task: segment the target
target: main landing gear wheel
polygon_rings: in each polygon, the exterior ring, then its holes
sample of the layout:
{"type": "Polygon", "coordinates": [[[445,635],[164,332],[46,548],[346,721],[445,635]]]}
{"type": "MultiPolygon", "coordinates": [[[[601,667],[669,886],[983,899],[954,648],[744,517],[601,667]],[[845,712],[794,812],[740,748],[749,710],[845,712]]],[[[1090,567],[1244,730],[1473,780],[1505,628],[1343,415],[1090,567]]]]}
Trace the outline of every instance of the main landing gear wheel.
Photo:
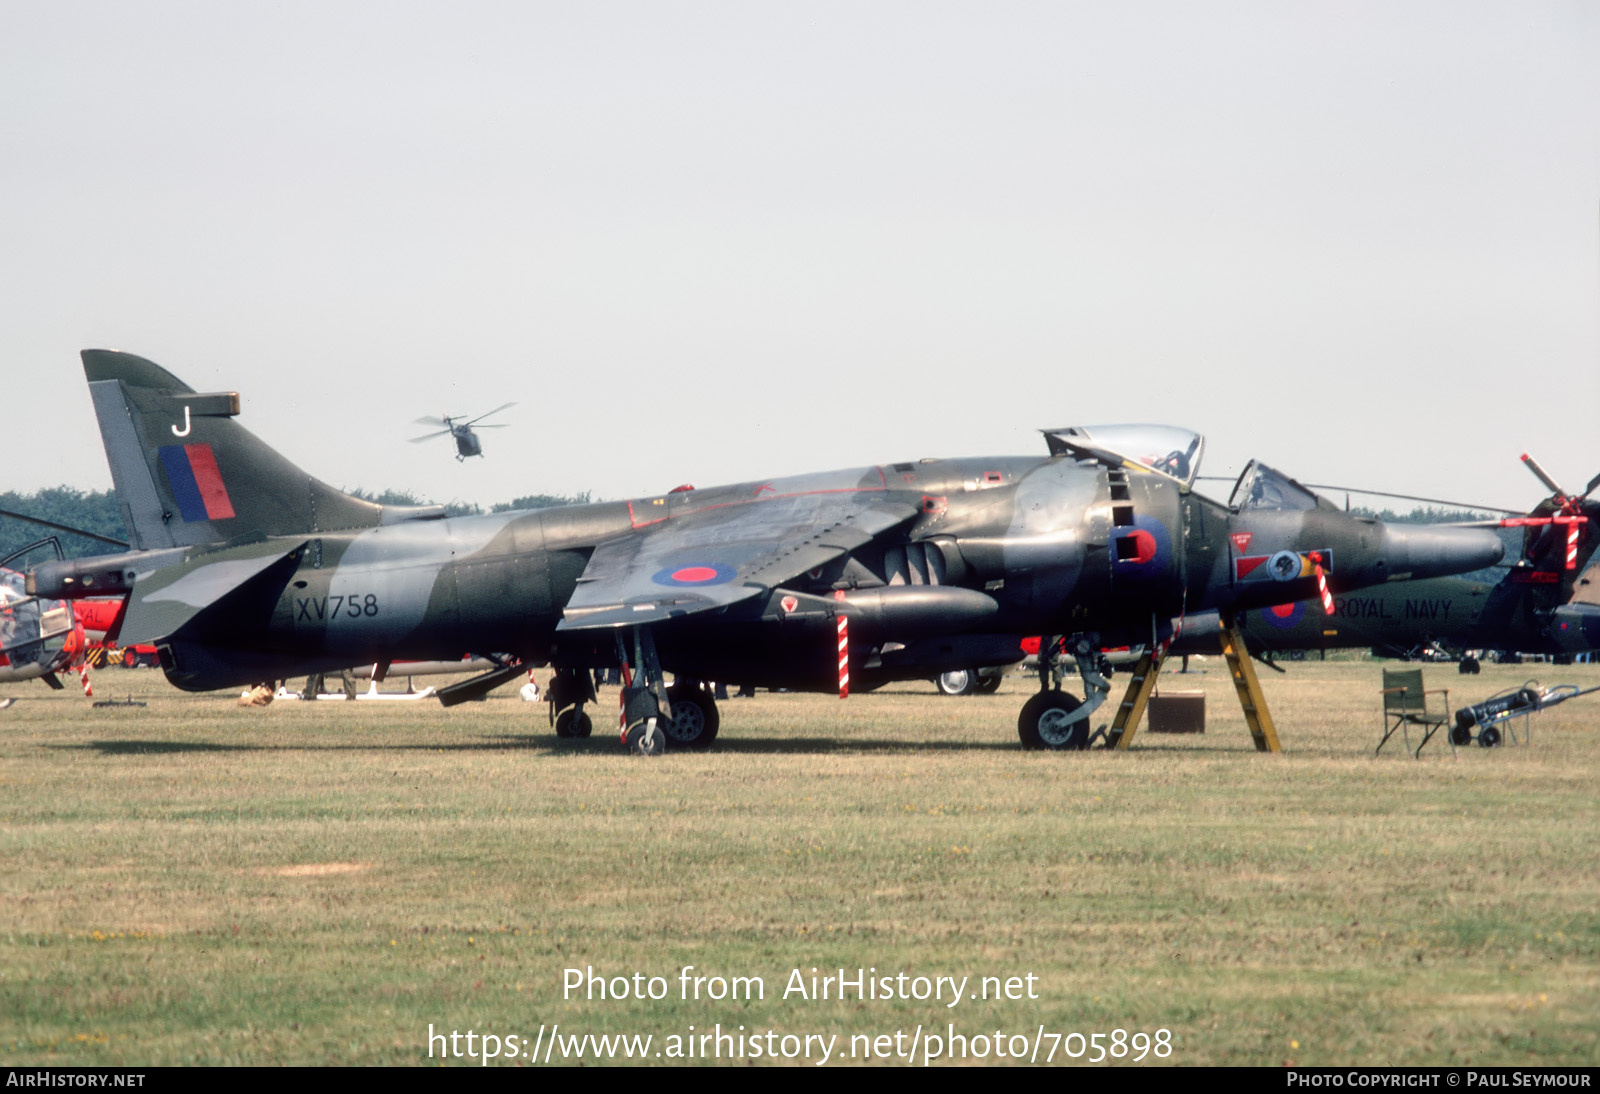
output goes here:
{"type": "Polygon", "coordinates": [[[573,706],[560,711],[556,716],[554,725],[557,735],[562,738],[586,738],[592,734],[592,722],[588,714],[581,707],[573,706]]]}
{"type": "Polygon", "coordinates": [[[1089,736],[1089,718],[1070,719],[1071,714],[1082,705],[1079,699],[1067,692],[1051,690],[1040,692],[1029,699],[1022,709],[1018,723],[1019,736],[1025,749],[1040,749],[1063,750],[1087,748],[1089,736]]]}
{"type": "Polygon", "coordinates": [[[1463,675],[1480,673],[1480,664],[1477,658],[1468,656],[1462,658],[1458,665],[1458,673],[1463,675]]]}
{"type": "Polygon", "coordinates": [[[713,697],[703,688],[685,686],[668,689],[667,696],[673,715],[670,720],[664,720],[659,727],[671,741],[673,746],[691,749],[707,748],[716,737],[720,726],[720,715],[713,697]]]}
{"type": "Polygon", "coordinates": [[[963,669],[945,672],[936,677],[936,686],[941,693],[947,696],[958,696],[971,694],[979,690],[979,678],[975,669],[963,669]]]}
{"type": "Polygon", "coordinates": [[[623,737],[623,742],[628,752],[638,755],[647,756],[661,755],[666,749],[666,734],[658,721],[650,731],[650,723],[657,720],[651,719],[630,724],[623,737]]]}
{"type": "Polygon", "coordinates": [[[992,694],[998,690],[1003,680],[1003,675],[996,674],[991,676],[980,676],[976,688],[976,694],[992,694]]]}

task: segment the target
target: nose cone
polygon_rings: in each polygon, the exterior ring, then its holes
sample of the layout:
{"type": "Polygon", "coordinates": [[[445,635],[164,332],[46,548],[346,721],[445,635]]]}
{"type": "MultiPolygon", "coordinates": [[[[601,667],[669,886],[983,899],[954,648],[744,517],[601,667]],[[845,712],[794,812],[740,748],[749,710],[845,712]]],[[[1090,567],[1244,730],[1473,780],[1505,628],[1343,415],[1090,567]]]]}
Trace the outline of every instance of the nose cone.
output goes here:
{"type": "Polygon", "coordinates": [[[1419,579],[1464,573],[1493,565],[1503,558],[1504,546],[1499,536],[1491,529],[1419,525],[1385,524],[1380,558],[1375,563],[1377,580],[1419,579]]]}

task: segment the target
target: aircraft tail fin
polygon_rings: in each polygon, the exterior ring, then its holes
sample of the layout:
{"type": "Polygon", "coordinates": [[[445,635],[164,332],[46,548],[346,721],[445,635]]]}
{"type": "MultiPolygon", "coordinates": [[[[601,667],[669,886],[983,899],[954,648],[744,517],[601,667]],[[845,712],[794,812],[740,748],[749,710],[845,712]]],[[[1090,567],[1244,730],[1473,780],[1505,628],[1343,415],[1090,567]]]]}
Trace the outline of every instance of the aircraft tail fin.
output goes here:
{"type": "MultiPolygon", "coordinates": [[[[385,507],[345,494],[305,473],[233,419],[239,412],[238,392],[199,393],[156,364],[135,355],[109,350],[85,350],[81,354],[113,479],[133,546],[142,549],[209,544],[256,536],[293,535],[377,526],[404,515],[385,512],[385,507]]],[[[431,511],[412,511],[408,516],[439,515],[431,511]]]]}

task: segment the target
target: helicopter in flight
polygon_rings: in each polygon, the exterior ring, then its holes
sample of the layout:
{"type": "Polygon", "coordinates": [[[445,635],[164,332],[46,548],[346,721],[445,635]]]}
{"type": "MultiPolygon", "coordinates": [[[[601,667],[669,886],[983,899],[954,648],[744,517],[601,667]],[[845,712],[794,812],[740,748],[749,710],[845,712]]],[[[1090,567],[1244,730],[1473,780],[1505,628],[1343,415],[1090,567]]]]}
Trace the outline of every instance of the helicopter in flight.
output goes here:
{"type": "Polygon", "coordinates": [[[451,435],[457,447],[457,461],[463,461],[469,457],[483,455],[481,441],[474,428],[504,428],[502,424],[477,426],[477,422],[517,404],[513,401],[470,419],[460,416],[449,416],[439,417],[425,416],[415,420],[415,424],[443,427],[435,432],[411,439],[412,443],[419,443],[436,437],[451,435]]]}

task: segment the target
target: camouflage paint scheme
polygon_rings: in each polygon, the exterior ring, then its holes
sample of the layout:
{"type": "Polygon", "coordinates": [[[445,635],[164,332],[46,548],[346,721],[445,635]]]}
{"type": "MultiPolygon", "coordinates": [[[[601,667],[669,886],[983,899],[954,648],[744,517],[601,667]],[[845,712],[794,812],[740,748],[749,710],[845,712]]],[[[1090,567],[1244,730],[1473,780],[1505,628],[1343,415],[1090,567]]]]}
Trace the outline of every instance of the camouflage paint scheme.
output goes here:
{"type": "MultiPolygon", "coordinates": [[[[1019,634],[1095,635],[1106,646],[1160,639],[1183,611],[1251,609],[1313,594],[1312,551],[1341,592],[1404,577],[1465,572],[1495,562],[1503,549],[1489,531],[1392,526],[1348,515],[1259,464],[1248,470],[1250,497],[1229,507],[1194,493],[1186,482],[1097,447],[1082,430],[1046,431],[1051,453],[1040,456],[919,460],[563,508],[448,518],[437,507],[387,508],[345,495],[299,470],[239,425],[237,393],[197,394],[159,366],[130,354],[90,349],[82,356],[134,550],[122,555],[39,567],[31,580],[54,597],[129,593],[118,640],[157,644],[168,679],[185,690],[213,689],[373,662],[495,653],[567,669],[617,664],[626,639],[648,630],[664,670],[702,678],[831,691],[837,684],[835,618],[850,621],[849,672],[856,689],[953,668],[1014,662],[1019,634]],[[1241,579],[1238,541],[1265,567],[1241,579]]],[[[1201,438],[1169,427],[1118,427],[1191,437],[1195,453],[1201,438]]]]}

